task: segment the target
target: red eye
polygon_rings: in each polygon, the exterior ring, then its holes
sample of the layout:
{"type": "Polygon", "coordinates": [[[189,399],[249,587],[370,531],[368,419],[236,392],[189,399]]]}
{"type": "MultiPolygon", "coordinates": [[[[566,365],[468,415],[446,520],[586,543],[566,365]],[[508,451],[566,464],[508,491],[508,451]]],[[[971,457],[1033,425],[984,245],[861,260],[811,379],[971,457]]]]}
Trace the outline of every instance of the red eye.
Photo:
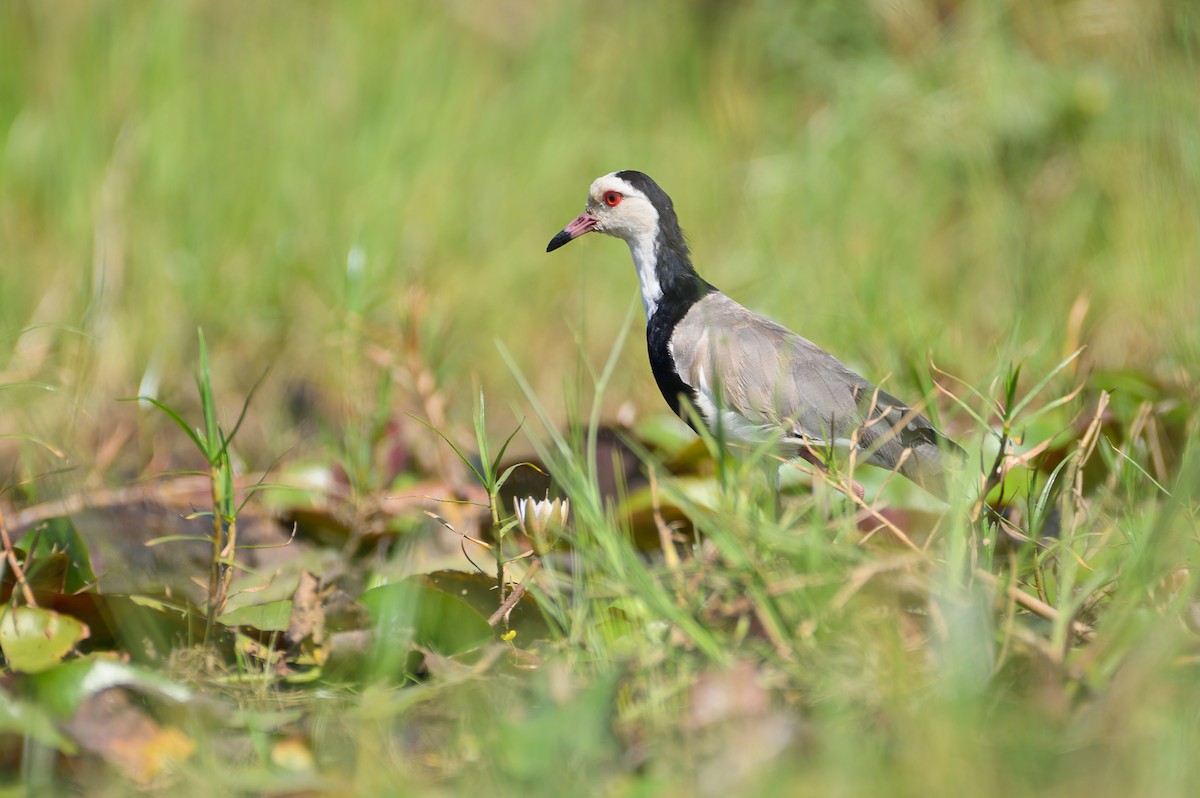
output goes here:
{"type": "Polygon", "coordinates": [[[614,191],[609,191],[605,193],[603,198],[605,203],[610,207],[615,207],[622,201],[623,197],[621,193],[614,191]]]}

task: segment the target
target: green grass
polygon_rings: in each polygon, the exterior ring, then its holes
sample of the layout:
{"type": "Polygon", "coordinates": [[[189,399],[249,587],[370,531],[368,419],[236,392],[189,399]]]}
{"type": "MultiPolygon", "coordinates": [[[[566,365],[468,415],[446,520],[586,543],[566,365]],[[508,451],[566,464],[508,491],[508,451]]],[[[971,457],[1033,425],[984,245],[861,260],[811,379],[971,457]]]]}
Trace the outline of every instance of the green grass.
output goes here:
{"type": "MultiPolygon", "coordinates": [[[[426,683],[403,688],[351,680],[325,692],[274,684],[244,694],[197,675],[225,709],[180,721],[200,746],[173,789],[185,794],[284,788],[290,775],[271,761],[272,745],[301,728],[322,776],[358,794],[465,793],[747,794],[1190,795],[1200,734],[1195,591],[1200,259],[1200,12],[1170,1],[797,3],[542,3],[341,5],[6,2],[0,10],[0,455],[1,509],[137,482],[144,476],[203,465],[170,420],[120,397],[149,393],[193,419],[197,326],[208,336],[214,392],[235,408],[270,367],[239,435],[232,465],[247,472],[339,466],[362,501],[392,491],[383,453],[393,419],[421,477],[464,479],[448,448],[406,411],[468,446],[474,403],[482,388],[495,445],[527,418],[519,448],[541,450],[571,495],[578,569],[534,586],[558,633],[529,670],[507,648],[490,670],[447,665],[426,683]],[[1084,354],[1037,395],[1014,425],[1025,450],[1054,435],[1056,457],[1075,452],[1104,390],[1114,392],[1095,450],[1066,462],[1046,506],[1060,509],[1062,536],[1045,548],[996,553],[989,529],[952,512],[923,557],[860,542],[849,505],[830,492],[799,493],[776,523],[741,488],[663,479],[663,499],[683,509],[706,541],[675,565],[644,557],[627,542],[629,521],[602,504],[584,445],[556,445],[553,430],[632,405],[643,418],[665,412],[645,360],[633,272],[622,244],[590,238],[547,256],[545,242],[579,211],[592,178],[623,167],[648,171],[674,198],[701,274],[739,300],[800,332],[901,396],[932,394],[930,361],[990,397],[1018,362],[1022,397],[1080,345],[1084,354]],[[979,567],[1061,612],[1049,622],[995,597],[979,567]],[[694,718],[703,690],[731,690],[733,711],[708,725],[694,718]],[[746,661],[756,666],[758,689],[712,676],[746,661]],[[1028,426],[1021,421],[1083,381],[1083,393],[1028,426]],[[1095,626],[1090,643],[1072,639],[1068,617],[1095,626]],[[588,368],[614,363],[597,397],[588,368]],[[296,709],[296,721],[248,719],[296,709]],[[1082,496],[1066,490],[1079,467],[1082,496]],[[221,745],[230,727],[244,746],[221,745]]],[[[996,449],[969,413],[941,396],[942,424],[986,467],[996,449]]],[[[1020,530],[1035,533],[1046,463],[1031,495],[1015,473],[1020,530]]],[[[369,576],[412,570],[398,555],[369,576]]],[[[129,784],[107,771],[107,792],[121,795],[129,784]]],[[[992,412],[959,386],[975,414],[992,412]]],[[[28,779],[52,770],[25,759],[28,779]]]]}

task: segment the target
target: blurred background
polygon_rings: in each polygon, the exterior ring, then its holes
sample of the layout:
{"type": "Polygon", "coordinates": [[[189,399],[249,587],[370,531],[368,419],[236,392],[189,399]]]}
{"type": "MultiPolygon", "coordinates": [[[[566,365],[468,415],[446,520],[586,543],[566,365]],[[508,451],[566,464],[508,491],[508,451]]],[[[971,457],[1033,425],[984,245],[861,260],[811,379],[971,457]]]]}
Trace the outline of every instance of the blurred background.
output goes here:
{"type": "Polygon", "coordinates": [[[626,167],[648,172],[673,196],[701,274],[736,298],[807,336],[902,395],[924,390],[930,361],[981,388],[1015,360],[1036,378],[1085,343],[1085,369],[1163,383],[1190,383],[1200,359],[1200,70],[1200,5],[1163,0],[783,2],[565,2],[498,0],[488,3],[4,2],[0,12],[0,433],[41,438],[0,439],[0,464],[9,483],[68,465],[70,473],[29,483],[31,493],[123,480],[174,463],[158,430],[184,446],[166,418],[119,398],[142,394],[193,409],[198,326],[207,334],[218,395],[230,417],[268,369],[239,441],[247,468],[327,456],[408,411],[458,436],[481,390],[498,431],[533,413],[497,343],[503,345],[556,420],[579,414],[591,399],[592,381],[624,329],[628,331],[602,412],[666,413],[647,366],[635,276],[623,243],[595,237],[548,256],[544,244],[581,210],[591,180],[626,167]]]}

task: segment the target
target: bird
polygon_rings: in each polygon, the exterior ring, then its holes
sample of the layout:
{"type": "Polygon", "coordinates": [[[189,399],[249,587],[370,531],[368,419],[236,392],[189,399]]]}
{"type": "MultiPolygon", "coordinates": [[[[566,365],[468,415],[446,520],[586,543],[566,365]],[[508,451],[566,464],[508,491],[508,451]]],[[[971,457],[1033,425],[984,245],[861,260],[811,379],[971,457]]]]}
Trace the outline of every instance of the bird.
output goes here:
{"type": "Polygon", "coordinates": [[[649,175],[632,169],[602,175],[590,185],[585,211],[554,236],[545,249],[549,253],[586,234],[596,232],[627,242],[639,281],[645,316],[649,362],[657,385],[671,409],[698,432],[699,420],[720,440],[739,445],[774,447],[785,458],[799,457],[826,471],[831,452],[856,450],[856,461],[897,472],[939,498],[948,499],[948,475],[966,455],[958,445],[937,430],[925,416],[868,381],[816,344],[735,301],[698,275],[670,196],[649,175]]]}

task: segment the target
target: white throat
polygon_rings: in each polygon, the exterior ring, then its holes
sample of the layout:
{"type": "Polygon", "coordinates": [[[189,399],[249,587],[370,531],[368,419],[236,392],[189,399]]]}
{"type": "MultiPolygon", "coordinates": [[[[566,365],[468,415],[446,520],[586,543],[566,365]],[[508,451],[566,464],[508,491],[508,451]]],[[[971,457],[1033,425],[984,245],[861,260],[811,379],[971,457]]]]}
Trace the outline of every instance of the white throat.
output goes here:
{"type": "Polygon", "coordinates": [[[630,239],[628,243],[638,276],[647,323],[653,317],[663,294],[656,271],[657,257],[656,239],[652,236],[641,236],[635,239],[630,239]]]}

